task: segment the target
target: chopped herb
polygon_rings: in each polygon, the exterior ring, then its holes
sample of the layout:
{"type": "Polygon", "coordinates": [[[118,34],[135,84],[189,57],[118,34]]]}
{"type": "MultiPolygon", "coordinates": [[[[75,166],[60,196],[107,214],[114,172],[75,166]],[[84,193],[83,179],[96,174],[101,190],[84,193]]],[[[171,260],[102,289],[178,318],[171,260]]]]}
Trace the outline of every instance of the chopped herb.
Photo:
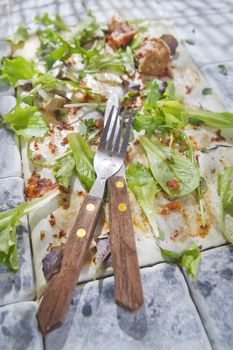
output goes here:
{"type": "Polygon", "coordinates": [[[205,87],[202,91],[202,95],[205,95],[203,96],[207,95],[211,95],[212,93],[212,89],[208,87],[206,89],[205,87]]]}
{"type": "Polygon", "coordinates": [[[185,42],[190,45],[195,45],[195,44],[194,40],[188,39],[186,39],[185,42]]]}
{"type": "Polygon", "coordinates": [[[222,64],[218,65],[218,66],[220,74],[224,75],[225,76],[229,75],[228,74],[228,72],[226,66],[223,64],[222,64]]]}

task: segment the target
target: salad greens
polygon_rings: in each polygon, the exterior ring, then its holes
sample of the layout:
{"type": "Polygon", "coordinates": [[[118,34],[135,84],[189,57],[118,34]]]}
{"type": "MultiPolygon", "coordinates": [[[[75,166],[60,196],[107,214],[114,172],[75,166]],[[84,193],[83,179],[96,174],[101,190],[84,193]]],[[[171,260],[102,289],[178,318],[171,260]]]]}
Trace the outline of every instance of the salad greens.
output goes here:
{"type": "Polygon", "coordinates": [[[166,193],[172,196],[183,196],[188,194],[194,191],[198,187],[200,180],[200,175],[199,171],[198,166],[191,161],[171,148],[161,145],[158,141],[152,142],[146,137],[141,137],[140,139],[142,146],[145,151],[147,155],[151,171],[153,175],[156,180],[166,193]]]}
{"type": "Polygon", "coordinates": [[[233,231],[231,232],[226,226],[226,216],[229,215],[233,218],[233,166],[230,166],[225,168],[223,172],[220,173],[218,180],[218,192],[220,196],[220,222],[223,235],[226,239],[228,241],[232,243],[233,243],[233,231]]]}
{"type": "Polygon", "coordinates": [[[184,267],[189,275],[191,275],[194,279],[196,276],[198,271],[198,267],[201,255],[200,249],[198,247],[195,243],[194,244],[180,253],[173,251],[167,250],[160,247],[160,250],[163,257],[166,261],[173,263],[177,263],[184,267]]]}
{"type": "Polygon", "coordinates": [[[17,104],[15,108],[11,111],[3,116],[3,120],[7,123],[8,127],[14,131],[18,135],[19,135],[28,140],[34,136],[39,137],[44,137],[48,130],[47,123],[43,114],[38,111],[37,107],[31,106],[21,103],[22,104],[17,104]]]}
{"type": "Polygon", "coordinates": [[[93,165],[94,154],[86,140],[80,134],[76,133],[78,134],[70,134],[67,136],[69,143],[69,145],[73,153],[73,155],[75,162],[75,168],[79,178],[81,182],[86,188],[88,191],[91,188],[96,178],[96,177],[93,165]]]}
{"type": "MultiPolygon", "coordinates": [[[[103,110],[108,96],[88,86],[89,78],[97,85],[105,82],[99,73],[116,73],[119,81],[112,84],[128,86],[136,79],[137,88],[132,88],[122,101],[122,105],[133,106],[136,113],[133,122],[133,133],[140,132],[140,136],[137,140],[147,157],[148,165],[137,163],[128,164],[126,172],[127,182],[148,220],[157,241],[161,236],[156,222],[155,197],[159,191],[164,191],[165,196],[178,197],[185,196],[192,193],[199,202],[202,227],[206,225],[205,193],[206,189],[205,179],[200,176],[199,166],[190,140],[185,131],[187,124],[204,124],[217,128],[233,128],[233,113],[225,112],[213,112],[188,106],[176,93],[173,81],[163,82],[156,79],[138,79],[138,67],[135,53],[146,36],[145,32],[148,26],[144,21],[129,21],[129,25],[135,25],[138,33],[129,44],[115,48],[110,46],[108,38],[110,31],[98,24],[92,13],[88,12],[87,17],[79,21],[77,27],[71,30],[59,15],[50,16],[46,13],[35,18],[39,27],[35,35],[39,40],[39,46],[34,61],[17,56],[17,48],[22,46],[30,37],[27,28],[22,23],[14,35],[6,40],[12,44],[12,56],[1,59],[0,68],[0,80],[6,81],[17,90],[17,106],[3,117],[1,122],[27,141],[37,142],[31,138],[42,138],[53,133],[51,140],[56,137],[56,132],[63,138],[61,144],[64,150],[62,155],[54,159],[55,165],[45,157],[36,158],[40,153],[31,151],[33,165],[39,167],[47,167],[52,173],[57,183],[68,189],[73,175],[77,175],[80,181],[89,191],[96,177],[93,165],[94,154],[89,143],[96,146],[102,130],[101,122],[96,124],[94,119],[83,117],[79,111],[81,107],[103,110]],[[79,133],[70,133],[63,130],[71,130],[74,120],[79,123],[79,133]],[[59,127],[54,131],[54,124],[59,127]],[[49,105],[51,110],[47,111],[49,105]]],[[[16,225],[20,222],[20,218],[33,208],[37,208],[52,197],[57,190],[37,200],[21,204],[15,208],[0,214],[0,262],[17,271],[18,265],[16,235],[16,225]]],[[[232,233],[226,227],[226,216],[233,216],[233,194],[232,181],[233,167],[228,167],[219,176],[218,189],[221,201],[220,208],[221,224],[224,237],[233,243],[232,233]]],[[[191,276],[196,276],[200,253],[199,249],[195,244],[181,253],[174,252],[161,248],[161,252],[165,259],[182,264],[191,276]]],[[[211,88],[204,88],[203,95],[211,94],[211,88]]],[[[219,66],[220,70],[225,74],[225,67],[219,66]]]]}
{"type": "Polygon", "coordinates": [[[74,173],[75,165],[75,161],[72,156],[73,155],[67,154],[64,156],[57,160],[56,165],[53,169],[53,171],[56,181],[62,186],[66,188],[68,188],[71,179],[74,173]]]}
{"type": "Polygon", "coordinates": [[[138,163],[133,163],[127,166],[126,175],[127,183],[130,189],[134,194],[141,207],[149,222],[154,234],[157,240],[159,237],[159,232],[155,216],[155,208],[154,203],[156,194],[159,190],[158,184],[153,177],[151,171],[147,167],[142,164],[138,163]]]}
{"type": "Polygon", "coordinates": [[[2,78],[6,78],[13,87],[17,86],[18,80],[31,80],[33,77],[37,72],[35,63],[32,61],[26,60],[25,58],[21,57],[17,57],[12,59],[5,58],[3,59],[3,63],[1,68],[2,72],[2,78]]]}
{"type": "Polygon", "coordinates": [[[19,269],[19,264],[17,250],[16,229],[16,225],[20,224],[20,219],[25,215],[31,211],[38,209],[43,206],[59,194],[59,190],[56,189],[37,199],[35,199],[30,202],[26,202],[18,205],[14,208],[0,213],[0,263],[5,265],[15,272],[19,269]]]}

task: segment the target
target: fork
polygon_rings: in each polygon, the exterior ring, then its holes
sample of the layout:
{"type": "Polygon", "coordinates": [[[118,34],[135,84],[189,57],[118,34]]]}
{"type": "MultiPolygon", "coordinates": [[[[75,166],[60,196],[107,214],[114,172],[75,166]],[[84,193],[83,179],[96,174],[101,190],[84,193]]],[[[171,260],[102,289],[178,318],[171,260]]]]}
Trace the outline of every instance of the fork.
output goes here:
{"type": "Polygon", "coordinates": [[[129,115],[129,122],[126,128],[125,136],[122,138],[123,121],[118,125],[119,114],[117,113],[112,127],[110,129],[111,120],[115,107],[113,106],[109,115],[100,141],[99,146],[94,158],[94,168],[97,175],[97,178],[89,193],[85,198],[78,214],[75,219],[65,246],[62,252],[62,257],[60,269],[57,273],[53,275],[48,283],[48,287],[43,296],[37,313],[37,317],[41,333],[45,334],[62,325],[65,319],[73,294],[80,272],[85,260],[103,204],[103,198],[106,182],[108,178],[116,173],[122,166],[129,139],[132,115],[129,115]]]}

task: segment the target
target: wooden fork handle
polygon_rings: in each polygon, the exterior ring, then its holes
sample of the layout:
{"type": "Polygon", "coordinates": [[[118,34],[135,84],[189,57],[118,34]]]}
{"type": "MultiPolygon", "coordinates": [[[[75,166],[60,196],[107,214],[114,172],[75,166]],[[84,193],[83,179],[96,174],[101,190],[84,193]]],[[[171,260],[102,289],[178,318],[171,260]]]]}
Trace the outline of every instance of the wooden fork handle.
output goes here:
{"type": "Polygon", "coordinates": [[[110,234],[111,250],[114,270],[115,282],[115,297],[116,301],[119,305],[131,310],[137,310],[143,303],[143,294],[137,255],[131,212],[126,183],[124,177],[120,176],[112,176],[108,181],[110,228],[110,234]]]}
{"type": "Polygon", "coordinates": [[[37,317],[42,334],[47,334],[47,333],[63,324],[69,307],[80,272],[86,258],[89,246],[91,242],[101,209],[103,204],[103,200],[87,195],[76,218],[75,219],[70,233],[68,237],[67,242],[63,250],[61,265],[60,269],[57,273],[53,275],[43,296],[37,313],[37,317]]]}

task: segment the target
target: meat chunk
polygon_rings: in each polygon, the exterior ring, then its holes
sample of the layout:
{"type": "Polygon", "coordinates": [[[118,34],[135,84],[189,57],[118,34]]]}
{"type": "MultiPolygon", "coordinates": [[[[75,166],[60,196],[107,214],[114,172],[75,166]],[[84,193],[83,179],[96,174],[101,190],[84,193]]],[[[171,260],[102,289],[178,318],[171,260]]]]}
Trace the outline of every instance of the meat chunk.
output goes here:
{"type": "Polygon", "coordinates": [[[139,72],[146,75],[151,75],[160,78],[164,76],[171,76],[171,72],[169,67],[170,57],[170,51],[168,45],[162,39],[154,38],[149,39],[147,38],[143,40],[140,48],[136,51],[135,56],[138,66],[139,72]]]}
{"type": "Polygon", "coordinates": [[[162,39],[168,46],[170,51],[170,55],[175,55],[177,47],[178,47],[178,43],[176,39],[173,35],[169,34],[165,34],[160,37],[160,39],[162,39]]]}
{"type": "Polygon", "coordinates": [[[137,28],[133,25],[129,25],[128,21],[123,21],[117,17],[113,17],[108,25],[109,36],[107,38],[108,44],[113,48],[126,47],[132,40],[137,32],[137,28]]]}

